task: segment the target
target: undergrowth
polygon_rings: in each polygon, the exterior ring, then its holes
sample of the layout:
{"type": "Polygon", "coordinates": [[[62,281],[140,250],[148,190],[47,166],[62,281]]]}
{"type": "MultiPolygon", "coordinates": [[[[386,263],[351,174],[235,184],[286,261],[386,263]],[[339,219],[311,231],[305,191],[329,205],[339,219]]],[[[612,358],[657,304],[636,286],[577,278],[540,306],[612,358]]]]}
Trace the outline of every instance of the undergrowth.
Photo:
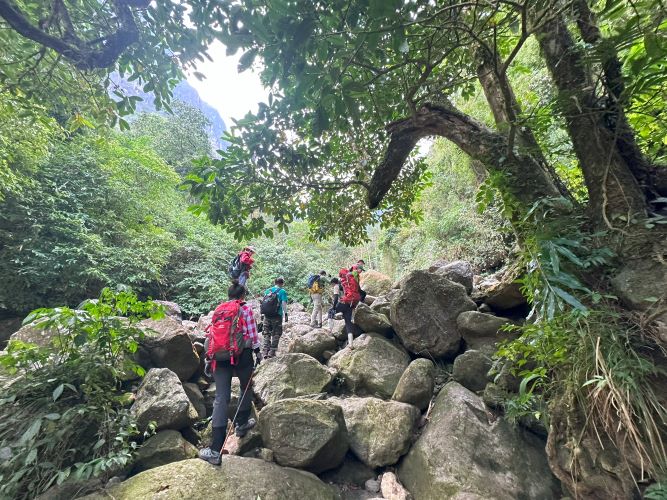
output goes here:
{"type": "Polygon", "coordinates": [[[584,418],[583,428],[568,431],[575,442],[569,443],[575,450],[587,434],[602,445],[611,443],[636,481],[663,478],[667,472],[667,450],[665,440],[667,425],[667,411],[656,391],[656,377],[667,375],[654,361],[655,357],[664,356],[641,321],[619,306],[617,297],[590,289],[603,290],[604,271],[613,265],[614,253],[603,245],[605,234],[590,234],[571,217],[560,227],[543,224],[541,219],[550,209],[531,210],[524,222],[532,222],[531,236],[522,241],[525,275],[521,280],[522,290],[533,306],[527,322],[521,327],[507,327],[521,333],[518,339],[501,344],[496,355],[500,364],[510,361],[513,373],[522,379],[519,392],[505,402],[506,416],[515,421],[527,416],[538,418],[549,428],[549,405],[565,401],[576,401],[584,418]]]}
{"type": "Polygon", "coordinates": [[[136,445],[133,438],[139,433],[127,407],[129,400],[121,391],[121,380],[143,373],[143,369],[130,360],[144,334],[136,323],[147,316],[157,318],[165,314],[153,302],[140,302],[132,292],[104,289],[98,299],[84,302],[77,310],[67,308],[37,309],[26,318],[24,325],[32,324],[50,342],[30,343],[12,340],[5,355],[0,356],[0,366],[4,372],[2,397],[0,403],[0,497],[22,499],[35,497],[52,486],[68,480],[85,480],[107,471],[120,470],[129,462],[136,445]]]}

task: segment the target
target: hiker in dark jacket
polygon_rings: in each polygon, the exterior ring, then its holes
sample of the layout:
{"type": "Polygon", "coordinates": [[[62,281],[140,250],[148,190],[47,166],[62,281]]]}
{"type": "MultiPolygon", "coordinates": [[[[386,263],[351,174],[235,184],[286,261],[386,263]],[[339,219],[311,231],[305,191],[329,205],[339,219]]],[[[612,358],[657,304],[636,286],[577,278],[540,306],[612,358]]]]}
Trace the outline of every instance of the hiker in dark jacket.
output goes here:
{"type": "Polygon", "coordinates": [[[287,307],[288,295],[284,288],[284,278],[280,277],[275,280],[275,285],[265,291],[261,306],[261,310],[263,317],[263,349],[262,353],[265,358],[270,358],[275,356],[283,329],[283,321],[288,323],[288,316],[287,307]],[[275,303],[271,300],[270,311],[267,307],[270,299],[278,299],[275,303]]]}
{"type": "Polygon", "coordinates": [[[253,393],[250,383],[253,370],[255,365],[261,363],[260,342],[256,323],[252,309],[244,302],[246,294],[246,288],[235,281],[228,289],[228,297],[230,301],[237,300],[241,301],[240,316],[244,321],[239,321],[243,329],[243,338],[247,347],[241,353],[235,365],[228,361],[214,361],[215,367],[212,374],[215,382],[216,391],[212,417],[212,426],[213,434],[210,446],[199,451],[199,458],[218,466],[221,462],[221,451],[227,434],[228,410],[231,393],[231,381],[233,376],[237,376],[240,382],[241,392],[241,398],[234,421],[236,436],[243,437],[256,424],[255,419],[250,418],[253,393]],[[256,356],[253,362],[253,351],[256,356]]]}

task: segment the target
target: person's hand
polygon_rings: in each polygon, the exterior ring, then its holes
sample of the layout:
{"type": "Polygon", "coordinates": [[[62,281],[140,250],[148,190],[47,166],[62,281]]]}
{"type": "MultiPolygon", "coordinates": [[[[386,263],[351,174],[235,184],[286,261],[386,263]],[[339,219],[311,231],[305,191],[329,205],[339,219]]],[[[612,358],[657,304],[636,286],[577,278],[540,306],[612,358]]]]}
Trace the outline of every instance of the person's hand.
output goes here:
{"type": "Polygon", "coordinates": [[[285,313],[284,318],[284,322],[287,323],[288,321],[288,315],[289,314],[285,313]]]}
{"type": "Polygon", "coordinates": [[[255,357],[255,367],[259,365],[263,360],[263,357],[259,348],[257,348],[253,350],[255,357]]]}

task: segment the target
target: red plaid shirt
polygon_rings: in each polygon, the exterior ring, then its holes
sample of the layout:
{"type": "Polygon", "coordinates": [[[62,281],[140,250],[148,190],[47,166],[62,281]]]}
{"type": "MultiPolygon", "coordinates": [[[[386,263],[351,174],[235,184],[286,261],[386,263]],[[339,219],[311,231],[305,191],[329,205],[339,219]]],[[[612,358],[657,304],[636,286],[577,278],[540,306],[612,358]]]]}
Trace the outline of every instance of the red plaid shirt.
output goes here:
{"type": "Polygon", "coordinates": [[[242,314],[245,321],[245,328],[243,334],[245,339],[251,341],[253,350],[261,346],[260,342],[256,323],[253,312],[250,306],[244,303],[241,307],[242,314]]]}

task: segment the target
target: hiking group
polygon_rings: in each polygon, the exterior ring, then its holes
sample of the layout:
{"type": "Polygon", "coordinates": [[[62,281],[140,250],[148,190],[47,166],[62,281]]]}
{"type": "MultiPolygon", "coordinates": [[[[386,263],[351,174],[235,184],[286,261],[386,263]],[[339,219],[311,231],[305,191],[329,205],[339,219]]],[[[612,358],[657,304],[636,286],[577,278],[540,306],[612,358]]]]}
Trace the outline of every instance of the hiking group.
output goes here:
{"type": "MultiPolygon", "coordinates": [[[[248,295],[247,285],[256,253],[255,247],[247,246],[229,263],[228,272],[232,282],[228,290],[228,300],[221,303],[214,310],[210,326],[206,329],[205,356],[205,374],[215,381],[215,397],[212,416],[212,438],[210,446],[200,450],[198,457],[215,465],[221,464],[221,455],[226,453],[225,444],[230,435],[227,431],[229,415],[228,410],[231,397],[231,382],[233,376],[238,376],[242,390],[236,412],[231,418],[233,430],[237,437],[244,437],[256,424],[255,418],[250,418],[253,398],[252,377],[255,367],[265,359],[275,357],[284,324],[288,322],[288,297],[284,278],[276,277],[273,285],[264,291],[260,304],[261,323],[257,324],[252,308],[245,302],[248,295]],[[260,343],[260,331],[263,339],[260,343]]],[[[347,347],[353,349],[354,329],[352,318],[354,308],[366,297],[360,286],[360,276],[364,269],[364,261],[360,260],[350,268],[341,268],[337,277],[332,278],[323,270],[309,277],[306,284],[313,303],[311,326],[322,328],[323,303],[328,281],[332,291],[332,306],[328,312],[329,326],[331,331],[336,313],[342,313],[348,338],[347,347]]]]}

